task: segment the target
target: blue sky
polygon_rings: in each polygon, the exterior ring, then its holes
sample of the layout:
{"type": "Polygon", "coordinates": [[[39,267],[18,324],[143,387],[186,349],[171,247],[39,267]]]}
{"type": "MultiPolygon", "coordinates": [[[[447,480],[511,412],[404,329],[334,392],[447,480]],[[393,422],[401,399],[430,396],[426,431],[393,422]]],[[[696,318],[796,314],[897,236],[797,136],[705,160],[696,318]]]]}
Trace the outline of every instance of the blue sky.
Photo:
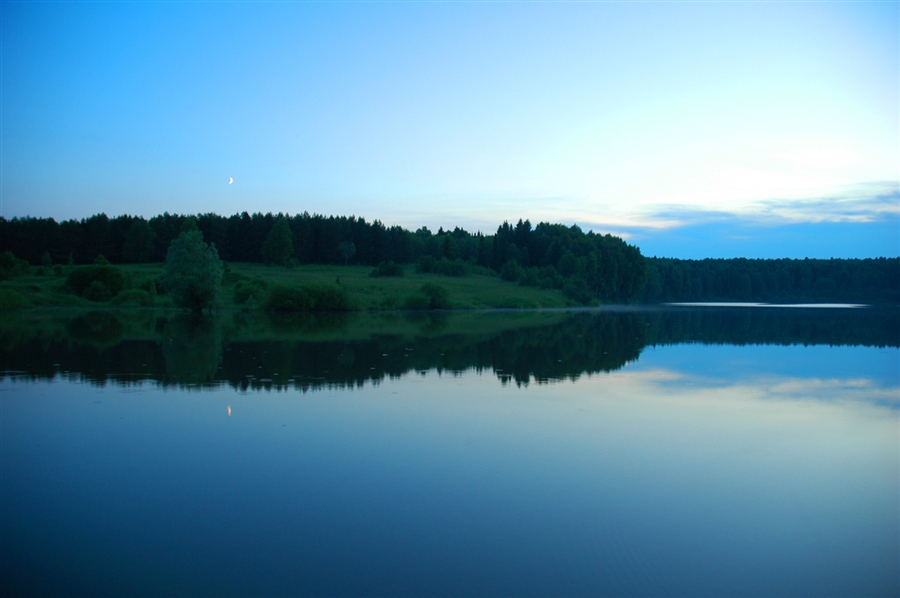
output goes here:
{"type": "Polygon", "coordinates": [[[94,215],[262,211],[356,215],[414,229],[422,225],[492,232],[504,220],[552,221],[622,235],[648,255],[679,257],[860,257],[900,255],[900,2],[707,3],[575,2],[266,2],[2,2],[1,215],[79,218],[94,215]]]}

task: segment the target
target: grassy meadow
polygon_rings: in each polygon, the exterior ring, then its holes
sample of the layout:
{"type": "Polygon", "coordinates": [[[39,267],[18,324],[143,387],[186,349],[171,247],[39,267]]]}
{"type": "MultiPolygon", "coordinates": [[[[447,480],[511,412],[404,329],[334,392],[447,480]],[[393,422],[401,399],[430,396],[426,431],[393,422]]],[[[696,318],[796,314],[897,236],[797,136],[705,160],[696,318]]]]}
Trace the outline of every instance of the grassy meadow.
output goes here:
{"type": "MultiPolygon", "coordinates": [[[[532,309],[565,307],[573,304],[558,290],[523,286],[491,275],[474,273],[458,276],[416,272],[412,265],[403,266],[404,276],[371,277],[372,266],[304,265],[289,268],[248,263],[231,263],[226,266],[217,306],[223,309],[259,309],[265,306],[265,295],[275,288],[313,288],[339,291],[346,299],[346,308],[355,311],[386,311],[414,309],[423,305],[413,299],[420,297],[423,285],[439,288],[444,299],[442,306],[448,309],[465,310],[504,308],[532,309]],[[258,289],[253,301],[247,302],[247,288],[258,289]]],[[[158,289],[157,283],[163,272],[162,264],[129,264],[117,266],[125,275],[123,290],[107,300],[91,300],[74,292],[66,283],[70,267],[30,267],[18,276],[0,282],[0,308],[53,307],[135,307],[174,308],[173,300],[158,289]]]]}

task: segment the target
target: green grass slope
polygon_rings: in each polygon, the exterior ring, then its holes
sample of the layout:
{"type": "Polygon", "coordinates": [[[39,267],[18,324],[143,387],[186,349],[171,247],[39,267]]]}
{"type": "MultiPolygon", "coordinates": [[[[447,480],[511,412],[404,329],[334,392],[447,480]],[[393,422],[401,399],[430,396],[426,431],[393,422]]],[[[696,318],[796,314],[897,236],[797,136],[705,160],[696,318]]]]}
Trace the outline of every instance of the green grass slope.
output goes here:
{"type": "MultiPolygon", "coordinates": [[[[411,299],[422,295],[423,284],[436,285],[445,291],[446,305],[449,309],[466,310],[505,308],[533,309],[566,307],[572,305],[559,290],[528,287],[485,274],[473,274],[457,277],[415,272],[413,266],[405,266],[403,277],[371,277],[372,267],[362,266],[305,265],[289,268],[247,263],[227,264],[218,303],[220,308],[262,308],[266,300],[262,296],[247,304],[246,294],[236,293],[242,286],[245,290],[255,282],[262,290],[261,295],[276,287],[305,287],[339,289],[346,295],[350,309],[357,311],[381,311],[404,310],[417,303],[411,299]]],[[[156,292],[156,282],[163,273],[162,264],[128,264],[119,266],[125,275],[125,286],[118,295],[107,301],[93,301],[78,295],[65,284],[69,268],[46,268],[32,267],[19,276],[0,282],[0,310],[33,307],[138,307],[171,308],[175,305],[165,293],[156,292]]]]}

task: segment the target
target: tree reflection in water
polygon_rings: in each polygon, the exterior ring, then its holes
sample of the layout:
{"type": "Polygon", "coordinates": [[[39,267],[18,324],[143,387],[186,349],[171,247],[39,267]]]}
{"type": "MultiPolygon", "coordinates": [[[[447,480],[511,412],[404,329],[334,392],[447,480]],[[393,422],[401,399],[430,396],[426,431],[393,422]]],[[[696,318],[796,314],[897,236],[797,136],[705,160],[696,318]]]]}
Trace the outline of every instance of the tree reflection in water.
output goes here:
{"type": "Polygon", "coordinates": [[[223,384],[242,389],[356,387],[413,372],[492,371],[502,382],[528,385],[616,370],[639,357],[645,346],[685,343],[740,344],[804,344],[900,346],[900,315],[896,309],[825,310],[819,309],[645,307],[577,311],[513,312],[448,312],[271,316],[256,312],[231,312],[205,316],[146,311],[91,312],[87,313],[25,312],[5,318],[0,326],[0,371],[38,378],[72,375],[97,383],[154,380],[160,384],[190,386],[223,384]]]}
{"type": "Polygon", "coordinates": [[[185,385],[207,385],[215,382],[218,368],[222,354],[222,338],[221,327],[218,319],[197,313],[174,316],[165,327],[161,349],[165,366],[165,376],[162,381],[167,384],[174,383],[185,385]]]}

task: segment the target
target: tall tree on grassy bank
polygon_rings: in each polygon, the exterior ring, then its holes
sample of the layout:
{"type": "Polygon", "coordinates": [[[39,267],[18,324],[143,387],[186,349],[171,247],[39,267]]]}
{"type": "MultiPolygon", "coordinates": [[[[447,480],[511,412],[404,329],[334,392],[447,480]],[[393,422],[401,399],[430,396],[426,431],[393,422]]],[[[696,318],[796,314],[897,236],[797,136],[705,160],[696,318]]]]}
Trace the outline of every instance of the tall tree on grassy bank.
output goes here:
{"type": "Polygon", "coordinates": [[[215,306],[221,285],[224,268],[214,245],[209,245],[204,242],[202,233],[196,230],[188,230],[173,240],[169,248],[165,262],[162,283],[166,291],[170,293],[176,305],[197,312],[215,306]]]}

